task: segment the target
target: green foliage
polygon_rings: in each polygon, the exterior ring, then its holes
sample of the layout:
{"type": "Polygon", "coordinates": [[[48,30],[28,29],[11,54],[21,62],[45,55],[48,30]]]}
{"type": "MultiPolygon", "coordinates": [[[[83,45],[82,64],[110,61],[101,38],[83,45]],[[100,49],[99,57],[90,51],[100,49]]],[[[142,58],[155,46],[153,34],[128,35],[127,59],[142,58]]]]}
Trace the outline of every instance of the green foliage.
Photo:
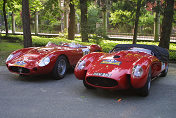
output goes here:
{"type": "Polygon", "coordinates": [[[169,51],[170,59],[170,60],[175,61],[176,61],[176,51],[169,51]]]}
{"type": "Polygon", "coordinates": [[[19,12],[20,11],[22,7],[20,3],[20,0],[16,0],[10,1],[12,0],[7,0],[7,4],[8,8],[6,9],[9,9],[9,12],[19,12]]]}
{"type": "Polygon", "coordinates": [[[121,1],[113,2],[112,5],[110,15],[110,19],[109,17],[110,22],[113,26],[114,27],[118,27],[118,32],[127,32],[131,31],[132,27],[133,29],[134,23],[134,19],[135,13],[134,15],[136,5],[136,1],[132,0],[128,1],[130,0],[119,0],[121,1]]]}
{"type": "Polygon", "coordinates": [[[68,31],[65,27],[64,31],[59,33],[59,36],[66,39],[68,38],[68,31]]]}
{"type": "Polygon", "coordinates": [[[61,19],[62,10],[61,10],[59,1],[57,0],[44,0],[42,3],[42,8],[39,13],[39,28],[40,32],[49,33],[59,33],[55,31],[58,31],[60,29],[61,19]]]}
{"type": "Polygon", "coordinates": [[[48,0],[44,3],[43,7],[44,5],[44,7],[40,14],[40,17],[45,20],[49,21],[49,23],[57,22],[58,20],[61,16],[62,11],[59,6],[59,1],[57,0],[48,0]]]}
{"type": "MultiPolygon", "coordinates": [[[[138,0],[120,0],[116,2],[113,2],[112,5],[112,9],[110,13],[110,15],[111,15],[109,19],[110,19],[111,23],[114,27],[118,27],[118,32],[122,33],[127,32],[131,32],[134,26],[135,14],[138,0]]],[[[142,6],[140,11],[139,26],[141,26],[142,32],[143,33],[153,33],[153,29],[154,17],[152,13],[146,10],[145,5],[148,2],[146,1],[154,2],[154,0],[142,0],[141,2],[142,6]]]]}
{"type": "Polygon", "coordinates": [[[135,11],[136,1],[134,0],[119,0],[112,3],[112,11],[120,10],[125,11],[129,11],[134,12],[135,11]]]}
{"type": "Polygon", "coordinates": [[[96,6],[93,4],[91,4],[88,8],[88,33],[93,34],[91,33],[95,33],[96,29],[96,23],[100,22],[99,15],[100,9],[96,6]]]}
{"type": "Polygon", "coordinates": [[[128,11],[116,10],[115,12],[111,13],[111,15],[109,19],[110,19],[112,25],[113,23],[114,27],[116,25],[129,25],[130,26],[134,23],[130,22],[132,21],[132,13],[128,11]]]}
{"type": "Polygon", "coordinates": [[[39,1],[41,0],[29,0],[30,12],[32,13],[36,13],[34,12],[39,11],[43,9],[43,6],[41,2],[39,1]]]}
{"type": "Polygon", "coordinates": [[[145,14],[141,15],[140,19],[139,20],[139,26],[150,26],[154,24],[154,16],[151,12],[147,11],[145,14]]]}

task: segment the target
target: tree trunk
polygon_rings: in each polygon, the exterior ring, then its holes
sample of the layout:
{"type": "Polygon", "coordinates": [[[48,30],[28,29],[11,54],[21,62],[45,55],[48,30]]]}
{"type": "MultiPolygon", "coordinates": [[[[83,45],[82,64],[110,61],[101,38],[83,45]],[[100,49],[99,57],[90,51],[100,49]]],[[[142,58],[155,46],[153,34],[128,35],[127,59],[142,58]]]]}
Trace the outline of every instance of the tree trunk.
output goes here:
{"type": "MultiPolygon", "coordinates": [[[[154,41],[159,41],[160,27],[160,11],[158,8],[157,11],[155,13],[154,26],[154,41]]],[[[162,1],[158,0],[157,1],[157,6],[159,9],[160,6],[160,2],[162,1]]]]}
{"type": "Polygon", "coordinates": [[[15,15],[12,11],[12,34],[15,34],[15,15]]]}
{"type": "Polygon", "coordinates": [[[73,0],[70,0],[70,4],[69,5],[70,7],[69,20],[68,35],[68,39],[70,40],[74,40],[75,32],[75,10],[73,2],[72,4],[73,0]]]}
{"type": "Polygon", "coordinates": [[[68,10],[67,5],[68,3],[67,2],[69,1],[65,0],[64,1],[64,29],[67,29],[68,27],[68,10]]]}
{"type": "Polygon", "coordinates": [[[22,0],[22,16],[23,28],[23,32],[24,44],[24,48],[31,47],[32,45],[31,31],[30,26],[30,21],[29,6],[29,1],[27,0],[22,0]]]}
{"type": "Polygon", "coordinates": [[[137,8],[135,22],[134,32],[133,39],[133,44],[136,44],[137,40],[138,26],[139,19],[140,15],[140,10],[142,3],[141,5],[142,0],[138,0],[137,3],[137,8]]]}
{"type": "Polygon", "coordinates": [[[157,41],[155,42],[159,41],[160,25],[160,13],[155,12],[157,13],[155,13],[155,17],[154,22],[155,20],[154,25],[154,41],[157,41]]]}
{"type": "Polygon", "coordinates": [[[104,34],[105,36],[107,33],[107,11],[106,4],[104,5],[103,14],[103,22],[104,34]]]}
{"type": "Polygon", "coordinates": [[[3,12],[5,24],[6,33],[6,37],[8,34],[8,26],[6,14],[6,6],[7,0],[2,0],[4,1],[3,4],[3,12]]]}
{"type": "Polygon", "coordinates": [[[174,11],[174,0],[165,0],[166,4],[165,2],[164,15],[162,22],[162,28],[160,41],[159,46],[165,48],[169,49],[170,39],[171,32],[172,28],[173,17],[174,11]]]}
{"type": "Polygon", "coordinates": [[[38,35],[39,30],[38,29],[38,11],[36,11],[35,14],[35,35],[38,35]]]}
{"type": "Polygon", "coordinates": [[[84,42],[88,42],[88,35],[87,31],[88,33],[87,28],[87,0],[80,0],[80,4],[81,14],[81,31],[82,41],[84,42]]]}
{"type": "Polygon", "coordinates": [[[104,32],[104,36],[106,36],[107,32],[107,8],[108,0],[104,0],[102,1],[103,3],[103,26],[104,32]]]}

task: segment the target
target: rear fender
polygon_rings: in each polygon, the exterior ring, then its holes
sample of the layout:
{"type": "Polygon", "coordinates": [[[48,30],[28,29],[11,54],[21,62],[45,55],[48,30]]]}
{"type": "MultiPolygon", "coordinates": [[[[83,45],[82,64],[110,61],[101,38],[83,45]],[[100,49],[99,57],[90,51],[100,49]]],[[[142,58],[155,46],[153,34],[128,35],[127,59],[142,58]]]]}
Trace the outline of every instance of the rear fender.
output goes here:
{"type": "Polygon", "coordinates": [[[91,52],[102,52],[102,48],[98,45],[94,44],[89,46],[91,47],[90,48],[91,52]]]}

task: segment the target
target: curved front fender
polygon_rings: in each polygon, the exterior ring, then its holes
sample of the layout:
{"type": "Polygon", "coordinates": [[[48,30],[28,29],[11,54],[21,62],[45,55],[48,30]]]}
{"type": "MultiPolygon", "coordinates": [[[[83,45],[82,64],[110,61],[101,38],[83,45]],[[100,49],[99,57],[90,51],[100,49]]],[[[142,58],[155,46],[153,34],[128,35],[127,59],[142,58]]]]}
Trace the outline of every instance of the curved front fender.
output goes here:
{"type": "Polygon", "coordinates": [[[145,84],[146,83],[149,71],[150,68],[152,63],[151,59],[147,57],[145,57],[139,60],[135,63],[134,64],[133,68],[135,66],[138,65],[140,65],[142,67],[143,71],[143,73],[141,77],[135,77],[132,72],[133,70],[133,69],[132,67],[131,72],[131,86],[134,88],[142,88],[145,84]]]}
{"type": "Polygon", "coordinates": [[[74,73],[76,77],[77,78],[81,80],[83,80],[85,78],[87,70],[91,67],[91,63],[98,58],[103,55],[105,54],[103,53],[98,52],[94,52],[92,53],[91,53],[82,57],[78,62],[74,70],[74,73]],[[80,70],[81,69],[78,69],[79,62],[84,60],[86,63],[84,68],[80,70]]]}

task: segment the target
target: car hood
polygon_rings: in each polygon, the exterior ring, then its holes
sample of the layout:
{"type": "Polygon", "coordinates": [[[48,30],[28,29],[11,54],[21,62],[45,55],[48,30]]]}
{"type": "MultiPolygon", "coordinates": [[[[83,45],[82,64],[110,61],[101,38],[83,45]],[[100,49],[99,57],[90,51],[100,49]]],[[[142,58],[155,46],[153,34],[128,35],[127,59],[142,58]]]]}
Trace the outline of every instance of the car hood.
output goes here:
{"type": "Polygon", "coordinates": [[[127,51],[121,51],[119,52],[113,53],[102,55],[104,56],[98,57],[100,58],[96,60],[91,63],[91,67],[89,68],[87,72],[87,76],[97,76],[110,77],[115,79],[116,78],[121,78],[121,76],[125,76],[126,74],[130,74],[135,62],[136,62],[140,59],[147,54],[142,53],[127,51]]]}
{"type": "Polygon", "coordinates": [[[28,51],[23,55],[20,57],[20,59],[25,60],[35,60],[36,61],[41,59],[51,53],[57,50],[55,49],[57,48],[43,47],[36,47],[38,48],[34,48],[28,51]]]}
{"type": "Polygon", "coordinates": [[[18,56],[12,60],[11,59],[10,64],[15,65],[17,63],[24,63],[25,65],[26,66],[33,65],[33,66],[37,64],[38,64],[38,63],[41,59],[55,51],[61,50],[63,48],[59,47],[55,48],[51,47],[34,47],[36,48],[32,48],[26,52],[18,56]]]}

